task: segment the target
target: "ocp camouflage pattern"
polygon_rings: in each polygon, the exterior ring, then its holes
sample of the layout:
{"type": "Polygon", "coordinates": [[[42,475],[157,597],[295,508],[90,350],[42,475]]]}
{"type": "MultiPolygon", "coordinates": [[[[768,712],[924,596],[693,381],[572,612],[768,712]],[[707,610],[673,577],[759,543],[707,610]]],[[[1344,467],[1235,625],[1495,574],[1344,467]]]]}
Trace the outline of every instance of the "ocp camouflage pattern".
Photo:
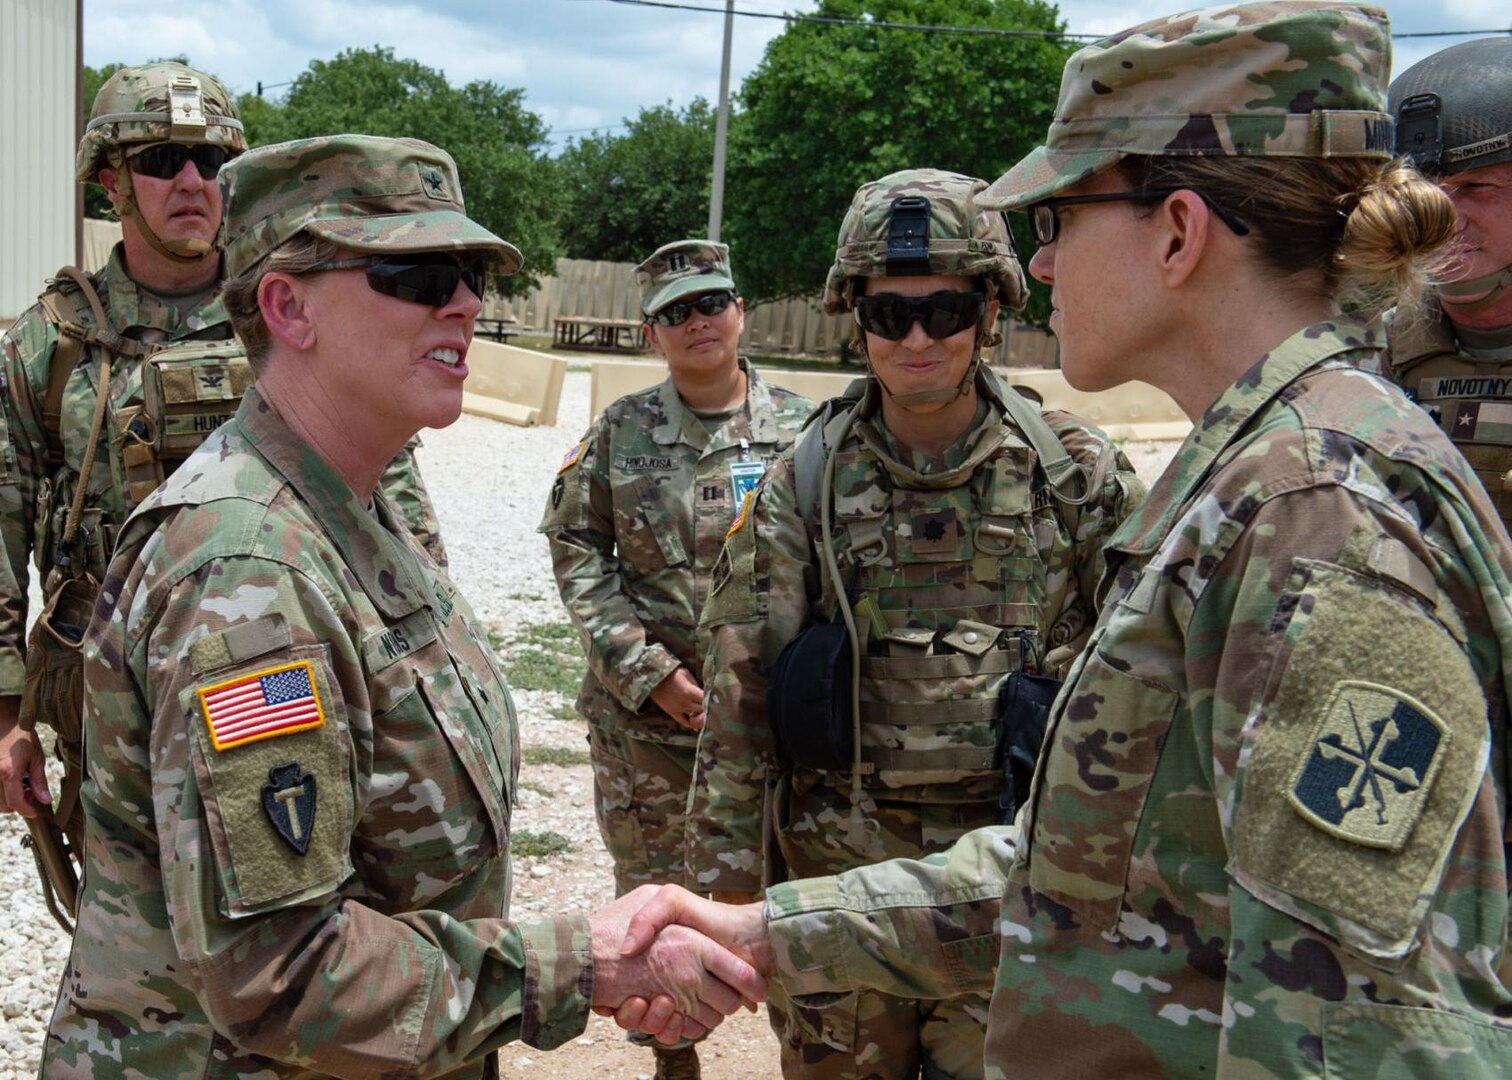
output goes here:
{"type": "Polygon", "coordinates": [[[990,186],[982,202],[992,208],[1020,209],[1071,187],[1129,154],[1310,157],[1335,156],[1390,158],[1395,154],[1394,123],[1383,107],[1391,44],[1388,18],[1380,7],[1313,0],[1275,0],[1197,9],[1143,23],[1079,50],[1066,62],[1056,107],[1045,142],[990,186]]]}
{"type": "MultiPolygon", "coordinates": [[[[53,565],[52,539],[60,534],[84,457],[96,401],[101,358],[100,347],[87,346],[63,393],[60,430],[65,464],[55,472],[50,465],[43,409],[60,332],[39,304],[26,311],[0,340],[0,380],[3,384],[5,448],[0,483],[0,538],[5,556],[0,572],[0,696],[21,693],[29,557],[43,576],[53,565]]],[[[217,290],[208,288],[201,303],[182,309],[131,280],[119,244],[105,267],[92,278],[113,327],[127,339],[154,345],[194,341],[221,342],[234,337],[217,290]]],[[[122,438],[116,418],[143,405],[142,361],[116,355],[112,360],[110,403],[91,472],[83,517],[85,570],[101,581],[117,532],[131,509],[120,457],[122,438]]],[[[380,483],[439,566],[447,565],[439,525],[410,446],[391,462],[380,483]]],[[[76,316],[83,326],[93,321],[81,300],[76,316]]],[[[77,295],[71,285],[64,285],[67,296],[77,295]]]]}
{"type": "Polygon", "coordinates": [[[1012,312],[1021,309],[1027,298],[1027,287],[1003,213],[986,207],[979,199],[988,186],[984,180],[936,169],[913,169],[896,172],[859,187],[843,220],[837,241],[836,259],[827,276],[822,303],[826,312],[834,315],[854,308],[855,277],[872,277],[886,273],[891,218],[895,199],[905,196],[928,198],[928,250],[929,274],[979,278],[985,285],[989,299],[996,298],[1012,312]]]}
{"type": "MultiPolygon", "coordinates": [[[[988,1076],[1500,1076],[1512,1051],[1512,974],[1507,961],[1508,684],[1512,665],[1512,545],[1467,463],[1420,410],[1370,368],[1384,344],[1379,326],[1343,318],[1298,332],[1261,359],[1207,409],[1146,501],[1109,541],[1104,612],[1058,703],[1003,896],[987,1056],[988,1076]]],[[[961,895],[941,868],[895,863],[770,891],[772,930],[789,992],[803,995],[898,982],[913,989],[977,984],[959,974],[959,943],[981,935],[980,895],[961,895]],[[892,908],[905,889],[932,907],[892,908]]],[[[986,832],[956,846],[954,865],[1008,855],[986,832]]]]}
{"type": "Polygon", "coordinates": [[[121,146],[169,142],[183,145],[204,144],[221,146],[233,155],[246,149],[247,143],[233,96],[216,77],[173,61],[157,61],[146,64],[123,67],[112,73],[97,93],[84,134],[76,153],[76,178],[82,182],[97,181],[98,171],[110,163],[111,152],[121,146]],[[175,81],[191,79],[197,92],[193,98],[203,116],[203,125],[181,122],[188,119],[176,113],[170,90],[175,81]]]}
{"type": "Polygon", "coordinates": [[[510,1039],[549,1049],[584,1030],[591,984],[588,924],[579,917],[509,922],[509,828],[519,759],[516,719],[508,689],[467,602],[416,546],[381,493],[370,512],[332,469],[296,437],[253,388],[237,413],[130,519],[86,644],[87,839],[82,911],[46,1044],[42,1077],[115,1077],[496,1076],[485,1055],[510,1039]],[[319,721],[236,744],[204,693],[292,669],[304,671],[305,708],[319,708],[319,721]],[[300,807],[299,827],[281,821],[283,797],[300,807]]]}

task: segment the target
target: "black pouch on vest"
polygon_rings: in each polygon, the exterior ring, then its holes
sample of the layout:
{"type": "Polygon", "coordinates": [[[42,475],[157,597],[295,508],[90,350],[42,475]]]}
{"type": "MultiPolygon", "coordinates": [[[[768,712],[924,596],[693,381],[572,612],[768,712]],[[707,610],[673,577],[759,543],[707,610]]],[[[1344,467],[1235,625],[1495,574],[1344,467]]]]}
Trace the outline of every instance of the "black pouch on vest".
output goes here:
{"type": "Polygon", "coordinates": [[[1045,734],[1052,705],[1062,685],[1062,680],[1018,670],[1009,675],[1002,692],[997,750],[997,760],[1004,773],[1005,786],[999,801],[998,824],[1010,824],[1020,807],[1027,801],[1037,759],[1045,734]]]}
{"type": "Polygon", "coordinates": [[[817,623],[806,628],[785,646],[773,666],[767,693],[768,720],[782,754],[791,761],[808,768],[835,771],[851,769],[854,749],[851,713],[852,656],[845,623],[817,623]]]}

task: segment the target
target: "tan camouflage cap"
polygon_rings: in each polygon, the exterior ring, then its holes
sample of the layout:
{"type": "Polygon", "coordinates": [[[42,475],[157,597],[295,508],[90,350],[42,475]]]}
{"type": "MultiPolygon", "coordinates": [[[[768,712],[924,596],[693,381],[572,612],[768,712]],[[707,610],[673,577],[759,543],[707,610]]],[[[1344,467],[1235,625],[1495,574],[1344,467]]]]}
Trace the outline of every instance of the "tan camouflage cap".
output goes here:
{"type": "Polygon", "coordinates": [[[97,93],[85,131],[76,154],[76,178],[82,182],[95,181],[101,168],[109,164],[110,149],[131,144],[174,143],[224,146],[232,157],[245,150],[247,145],[232,95],[216,77],[176,62],[162,61],[119,69],[108,78],[97,93]]]}
{"type": "Polygon", "coordinates": [[[827,313],[836,314],[853,309],[856,278],[892,274],[939,274],[983,278],[989,299],[998,298],[1009,310],[1020,310],[1027,296],[1023,274],[1003,213],[986,208],[981,198],[988,185],[983,180],[937,169],[916,169],[897,172],[859,187],[842,223],[837,241],[836,259],[827,276],[823,303],[827,313]],[[927,237],[921,234],[927,219],[927,237]]]}
{"type": "Polygon", "coordinates": [[[523,259],[515,247],[467,217],[455,165],[449,154],[422,140],[344,134],[272,144],[249,151],[221,169],[220,180],[225,209],[222,236],[228,278],[240,275],[297,234],[306,232],[358,252],[378,254],[456,250],[479,251],[491,256],[493,272],[509,275],[518,271],[523,259]]]}
{"type": "Polygon", "coordinates": [[[1390,64],[1389,22],[1384,11],[1376,7],[1294,0],[1264,2],[1207,8],[1147,22],[1077,51],[1066,64],[1056,110],[1045,142],[989,188],[982,201],[995,208],[1020,209],[1068,188],[1130,155],[1169,155],[1391,158],[1394,151],[1394,131],[1383,93],[1390,64]]]}
{"type": "Polygon", "coordinates": [[[642,292],[642,313],[647,316],[684,297],[723,290],[737,291],[731,275],[728,246],[722,243],[698,239],[685,239],[663,245],[634,269],[635,282],[642,292]]]}

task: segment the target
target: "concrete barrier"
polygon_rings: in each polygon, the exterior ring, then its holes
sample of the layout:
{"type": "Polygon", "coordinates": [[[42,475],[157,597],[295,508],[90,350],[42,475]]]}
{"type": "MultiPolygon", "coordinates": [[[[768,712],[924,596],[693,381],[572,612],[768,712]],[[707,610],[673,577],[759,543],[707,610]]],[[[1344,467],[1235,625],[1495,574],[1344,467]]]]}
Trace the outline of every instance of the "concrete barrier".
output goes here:
{"type": "MultiPolygon", "coordinates": [[[[1104,430],[1111,438],[1126,440],[1177,440],[1185,438],[1192,424],[1167,394],[1143,382],[1132,382],[1110,391],[1088,393],[1072,389],[1059,370],[995,369],[998,375],[1011,385],[1029,389],[1039,396],[1047,408],[1067,410],[1104,430]]],[[[600,361],[594,365],[591,377],[591,415],[596,417],[609,403],[623,395],[660,383],[666,376],[666,365],[660,362],[600,361]]],[[[767,381],[805,395],[816,402],[840,394],[851,380],[859,376],[860,369],[830,372],[759,369],[767,381]]]]}
{"type": "Polygon", "coordinates": [[[469,371],[462,405],[466,412],[521,426],[554,426],[567,366],[567,360],[523,348],[492,342],[475,337],[468,351],[467,362],[469,371]]]}

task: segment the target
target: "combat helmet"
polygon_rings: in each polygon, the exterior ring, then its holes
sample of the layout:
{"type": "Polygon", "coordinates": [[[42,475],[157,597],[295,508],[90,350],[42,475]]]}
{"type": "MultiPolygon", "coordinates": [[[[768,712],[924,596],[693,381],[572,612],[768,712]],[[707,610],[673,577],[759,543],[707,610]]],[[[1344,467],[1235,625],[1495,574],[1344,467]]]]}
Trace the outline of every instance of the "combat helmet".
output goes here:
{"type": "MultiPolygon", "coordinates": [[[[81,182],[98,182],[100,169],[110,165],[119,171],[118,191],[114,203],[122,218],[136,214],[130,171],[125,165],[129,146],[163,143],[222,146],[232,158],[247,149],[244,131],[231,95],[219,79],[176,62],[162,61],[120,69],[111,75],[97,93],[76,158],[76,178],[81,182]]],[[[188,262],[210,255],[214,248],[202,241],[190,239],[161,241],[138,215],[138,226],[151,247],[170,258],[188,262]]]]}
{"type": "MultiPolygon", "coordinates": [[[[1437,178],[1450,177],[1464,171],[1512,161],[1512,38],[1498,37],[1464,42],[1431,55],[1405,71],[1390,85],[1389,104],[1397,123],[1397,152],[1410,157],[1425,174],[1437,178]]],[[[1512,284],[1512,265],[1476,278],[1441,284],[1437,290],[1442,302],[1463,311],[1497,303],[1503,291],[1512,284]]]]}
{"type": "MultiPolygon", "coordinates": [[[[1027,288],[1004,213],[983,207],[978,198],[988,185],[980,179],[937,169],[915,169],[896,172],[858,188],[839,230],[835,260],[827,276],[822,305],[829,315],[855,309],[857,279],[876,276],[955,275],[979,279],[989,300],[997,300],[1012,313],[1021,310],[1027,299],[1027,288]]],[[[976,354],[958,388],[890,396],[903,406],[953,400],[970,389],[980,362],[981,350],[1002,340],[993,326],[985,323],[978,331],[976,354]]]]}

